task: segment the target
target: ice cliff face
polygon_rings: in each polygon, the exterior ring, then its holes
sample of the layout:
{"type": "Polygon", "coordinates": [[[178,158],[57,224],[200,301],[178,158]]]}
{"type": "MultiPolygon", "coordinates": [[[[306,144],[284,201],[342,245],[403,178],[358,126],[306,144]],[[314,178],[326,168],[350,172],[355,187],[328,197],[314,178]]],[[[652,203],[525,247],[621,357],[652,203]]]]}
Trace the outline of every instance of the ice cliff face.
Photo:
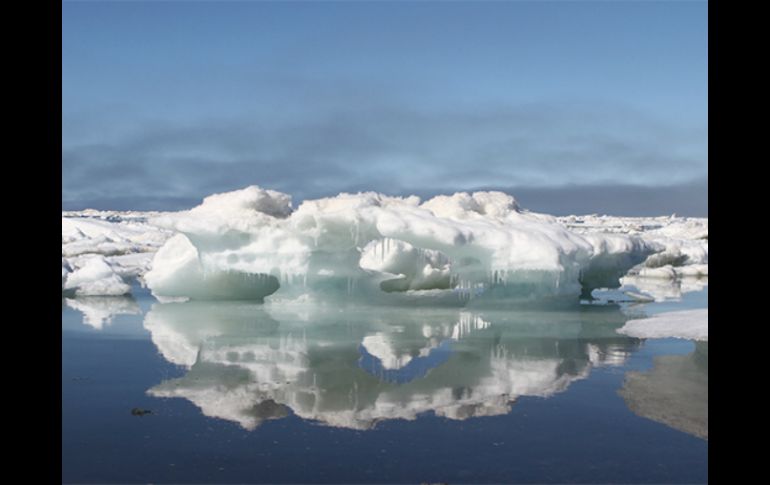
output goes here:
{"type": "Polygon", "coordinates": [[[486,296],[529,299],[546,296],[575,296],[594,287],[618,285],[618,278],[651,254],[664,248],[635,236],[606,234],[582,236],[568,230],[553,217],[522,211],[511,196],[498,192],[457,193],[451,196],[439,196],[420,204],[418,197],[400,198],[373,193],[341,194],[336,197],[307,201],[292,212],[289,195],[252,186],[242,190],[208,197],[195,209],[154,218],[151,223],[177,233],[156,255],[144,279],[156,296],[201,299],[259,299],[275,293],[320,292],[383,298],[387,294],[423,291],[426,298],[486,296]]]}

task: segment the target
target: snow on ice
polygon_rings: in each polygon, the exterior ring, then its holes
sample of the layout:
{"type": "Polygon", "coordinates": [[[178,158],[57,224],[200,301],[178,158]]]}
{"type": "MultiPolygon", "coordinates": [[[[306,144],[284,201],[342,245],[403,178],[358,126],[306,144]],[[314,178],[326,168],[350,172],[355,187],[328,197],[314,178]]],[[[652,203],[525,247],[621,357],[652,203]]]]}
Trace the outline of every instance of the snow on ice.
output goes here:
{"type": "Polygon", "coordinates": [[[291,299],[305,294],[397,302],[412,301],[452,302],[465,306],[469,301],[524,300],[585,297],[594,288],[616,288],[627,284],[643,291],[638,281],[673,280],[708,275],[708,220],[672,217],[628,218],[601,216],[572,216],[559,218],[522,209],[512,196],[499,192],[458,193],[422,201],[417,197],[392,197],[371,192],[308,200],[293,209],[290,195],[251,186],[241,190],[210,196],[190,211],[145,213],[89,211],[62,213],[62,291],[83,295],[115,295],[129,293],[132,280],[149,287],[157,298],[260,300],[266,297],[291,299]]]}

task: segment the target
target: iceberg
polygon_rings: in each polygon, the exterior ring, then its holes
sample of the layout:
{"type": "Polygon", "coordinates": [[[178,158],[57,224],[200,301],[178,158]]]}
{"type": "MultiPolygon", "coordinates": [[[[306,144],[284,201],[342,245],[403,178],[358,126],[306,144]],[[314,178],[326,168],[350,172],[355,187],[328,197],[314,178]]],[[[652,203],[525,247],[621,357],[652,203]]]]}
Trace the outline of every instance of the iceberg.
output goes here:
{"type": "Polygon", "coordinates": [[[241,190],[209,196],[200,205],[188,211],[162,214],[149,220],[152,225],[175,233],[154,256],[151,267],[143,279],[156,297],[183,297],[202,300],[231,299],[261,300],[273,294],[282,297],[311,293],[386,302],[421,300],[466,302],[502,299],[528,301],[551,297],[575,298],[597,287],[619,287],[619,279],[630,269],[666,247],[631,234],[576,234],[552,216],[524,211],[512,196],[499,192],[458,193],[450,196],[438,196],[421,203],[419,197],[394,197],[368,192],[305,201],[294,211],[289,195],[252,186],[241,190]]]}
{"type": "Polygon", "coordinates": [[[438,196],[423,202],[417,197],[392,197],[370,192],[307,200],[294,210],[290,195],[254,186],[208,197],[199,206],[184,212],[86,211],[62,212],[62,295],[75,291],[65,288],[68,276],[94,258],[102,258],[125,283],[149,286],[157,299],[234,300],[292,300],[307,294],[327,299],[363,299],[370,302],[413,305],[470,306],[542,300],[576,301],[575,294],[590,300],[593,288],[660,286],[669,281],[684,290],[686,279],[698,278],[707,285],[708,265],[708,218],[580,216],[557,217],[525,211],[512,196],[499,192],[480,192],[438,196]]]}

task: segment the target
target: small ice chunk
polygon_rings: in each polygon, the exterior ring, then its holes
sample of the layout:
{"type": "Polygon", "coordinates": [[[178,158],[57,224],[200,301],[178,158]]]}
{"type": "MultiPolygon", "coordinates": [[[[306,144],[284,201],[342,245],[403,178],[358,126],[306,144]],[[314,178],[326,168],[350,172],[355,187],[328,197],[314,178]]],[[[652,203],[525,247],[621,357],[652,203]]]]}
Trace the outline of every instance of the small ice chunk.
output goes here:
{"type": "Polygon", "coordinates": [[[74,290],[76,295],[81,296],[118,296],[130,293],[131,287],[117,274],[102,256],[97,256],[87,260],[85,265],[71,273],[67,276],[64,289],[74,290]]]}
{"type": "Polygon", "coordinates": [[[637,338],[677,338],[704,341],[708,341],[708,309],[698,309],[663,313],[644,319],[630,320],[617,332],[637,338]]]}

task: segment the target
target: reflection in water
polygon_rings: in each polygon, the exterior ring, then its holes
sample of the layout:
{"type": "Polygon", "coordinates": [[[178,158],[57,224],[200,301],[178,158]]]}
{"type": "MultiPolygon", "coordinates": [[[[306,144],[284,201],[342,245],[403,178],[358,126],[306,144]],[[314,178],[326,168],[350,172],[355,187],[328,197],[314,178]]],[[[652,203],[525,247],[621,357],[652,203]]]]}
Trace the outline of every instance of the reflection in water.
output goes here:
{"type": "Polygon", "coordinates": [[[588,306],[572,311],[492,312],[471,312],[448,309],[350,308],[306,307],[296,315],[257,304],[230,302],[186,302],[154,305],[143,323],[164,358],[190,369],[185,376],[163,382],[147,392],[156,397],[184,397],[200,407],[204,415],[231,420],[250,430],[264,421],[293,414],[326,425],[355,429],[367,429],[384,419],[413,419],[425,411],[452,419],[506,414],[519,396],[550,396],[567,388],[573,381],[586,377],[592,366],[621,364],[640,341],[614,333],[628,319],[615,306],[588,306]]]}
{"type": "Polygon", "coordinates": [[[80,311],[83,315],[83,323],[99,330],[111,322],[115,315],[137,315],[141,313],[140,307],[132,297],[128,296],[87,296],[89,297],[66,298],[66,305],[76,310],[80,311]]]}
{"type": "Polygon", "coordinates": [[[620,393],[631,410],[638,415],[664,424],[671,427],[707,440],[708,436],[708,342],[695,342],[695,351],[685,356],[654,356],[654,368],[648,372],[627,372],[624,386],[620,393]]]}

